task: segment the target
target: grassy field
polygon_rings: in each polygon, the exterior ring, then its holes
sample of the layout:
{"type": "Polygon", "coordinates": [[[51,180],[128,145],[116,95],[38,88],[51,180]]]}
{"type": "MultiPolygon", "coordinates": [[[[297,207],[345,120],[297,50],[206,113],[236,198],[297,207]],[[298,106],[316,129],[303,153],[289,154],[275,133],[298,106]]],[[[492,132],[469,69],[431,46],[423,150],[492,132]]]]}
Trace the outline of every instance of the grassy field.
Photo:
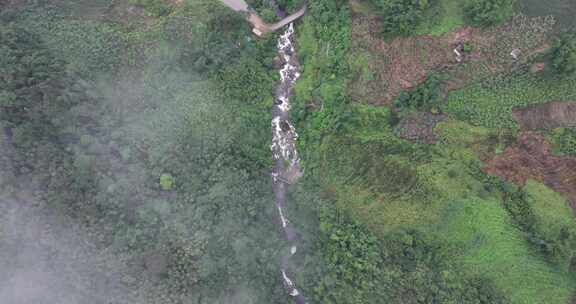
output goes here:
{"type": "Polygon", "coordinates": [[[475,198],[460,201],[446,210],[445,216],[437,230],[439,236],[454,244],[455,248],[459,248],[457,258],[469,272],[483,275],[489,278],[510,297],[512,303],[567,303],[571,296],[574,284],[573,279],[568,274],[556,270],[542,259],[533,253],[520,231],[511,225],[509,216],[501,206],[498,201],[491,199],[486,200],[475,198]]]}
{"type": "Polygon", "coordinates": [[[465,25],[462,5],[463,5],[462,1],[456,0],[439,0],[427,13],[427,15],[423,23],[419,25],[416,31],[416,35],[428,35],[439,36],[449,32],[457,28],[465,25]]]}
{"type": "Polygon", "coordinates": [[[558,193],[541,183],[533,180],[528,180],[524,189],[530,197],[530,205],[533,210],[537,220],[541,226],[539,229],[552,229],[558,226],[568,226],[575,225],[571,210],[564,198],[558,193]]]}
{"type": "MultiPolygon", "coordinates": [[[[440,143],[429,147],[413,144],[396,138],[391,128],[384,123],[388,114],[380,108],[361,106],[361,110],[355,109],[352,116],[360,122],[349,121],[343,135],[327,137],[322,149],[322,182],[336,201],[339,209],[347,211],[354,218],[365,225],[378,237],[385,238],[392,233],[406,229],[417,229],[436,236],[448,245],[442,249],[449,258],[450,263],[455,263],[467,276],[487,278],[514,303],[567,303],[573,291],[574,283],[568,273],[553,265],[529,243],[524,233],[517,228],[501,202],[502,193],[497,189],[486,185],[485,177],[479,176],[477,171],[482,165],[478,158],[480,154],[489,155],[495,153],[499,144],[498,131],[460,121],[450,120],[441,123],[436,129],[440,136],[440,143]],[[410,176],[403,178],[393,168],[397,168],[410,176]],[[384,172],[382,176],[373,173],[369,168],[384,172]],[[381,164],[393,164],[390,168],[381,164]]],[[[535,208],[542,217],[547,217],[548,211],[566,215],[572,221],[566,206],[555,204],[557,208],[547,211],[548,199],[541,197],[539,188],[535,186],[530,193],[535,193],[534,202],[543,208],[535,208]]]]}

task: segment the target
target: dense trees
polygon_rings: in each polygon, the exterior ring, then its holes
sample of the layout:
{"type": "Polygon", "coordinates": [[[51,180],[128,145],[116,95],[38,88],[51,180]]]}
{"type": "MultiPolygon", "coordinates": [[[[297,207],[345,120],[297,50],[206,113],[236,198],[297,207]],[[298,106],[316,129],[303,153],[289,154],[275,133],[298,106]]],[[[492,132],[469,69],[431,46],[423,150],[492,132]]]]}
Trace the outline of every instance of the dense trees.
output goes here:
{"type": "Polygon", "coordinates": [[[470,0],[465,6],[465,11],[469,20],[472,25],[485,27],[495,25],[504,21],[513,14],[515,0],[470,0]]]}
{"type": "Polygon", "coordinates": [[[560,36],[555,45],[552,54],[552,63],[555,69],[559,72],[563,74],[572,74],[576,73],[576,33],[567,33],[560,36]]]}
{"type": "Polygon", "coordinates": [[[382,31],[385,37],[390,37],[426,32],[422,30],[422,24],[431,25],[437,22],[442,22],[459,20],[463,23],[466,18],[468,23],[474,26],[485,27],[498,24],[506,20],[513,14],[514,8],[515,0],[472,0],[460,1],[428,0],[371,0],[378,9],[378,14],[382,24],[382,31]],[[427,22],[423,24],[425,18],[427,22]]]}
{"type": "Polygon", "coordinates": [[[379,9],[379,14],[382,19],[382,30],[385,35],[406,35],[412,33],[421,20],[422,20],[424,11],[429,8],[431,4],[429,0],[373,0],[375,4],[379,9]]]}
{"type": "Polygon", "coordinates": [[[320,303],[416,303],[459,303],[482,304],[509,303],[507,297],[489,280],[480,276],[472,277],[460,272],[448,262],[447,250],[448,246],[429,234],[414,229],[403,229],[387,235],[382,242],[367,229],[342,212],[325,205],[320,211],[320,247],[316,250],[325,263],[325,268],[320,268],[311,275],[316,285],[312,292],[313,299],[320,303]]]}
{"type": "Polygon", "coordinates": [[[71,98],[65,94],[66,86],[70,84],[67,80],[64,68],[64,63],[52,56],[36,35],[29,32],[24,28],[11,23],[2,23],[0,27],[0,97],[0,106],[2,110],[0,114],[0,119],[10,122],[12,126],[20,126],[25,124],[31,127],[36,127],[37,131],[46,132],[51,128],[46,128],[46,124],[51,124],[49,116],[54,115],[67,108],[72,104],[71,98]]]}
{"type": "MultiPolygon", "coordinates": [[[[274,38],[253,41],[242,18],[215,2],[190,2],[154,27],[128,32],[111,30],[106,22],[69,19],[57,13],[45,19],[46,7],[33,5],[23,14],[17,11],[0,26],[0,133],[8,135],[17,152],[9,155],[1,149],[0,157],[8,157],[17,177],[8,180],[0,171],[0,191],[34,189],[34,197],[42,211],[57,214],[64,222],[79,225],[88,232],[87,243],[94,241],[99,249],[123,257],[126,267],[117,270],[127,283],[134,294],[147,294],[146,301],[132,300],[122,303],[251,303],[282,303],[287,300],[278,275],[280,237],[271,218],[275,215],[269,173],[269,114],[265,109],[272,91],[274,38]],[[115,68],[100,68],[95,59],[105,57],[115,68]],[[236,76],[219,74],[225,70],[240,73],[236,76]],[[115,44],[118,35],[129,44],[115,44]],[[106,42],[111,42],[115,52],[109,52],[106,42]]],[[[87,287],[82,296],[83,303],[96,303],[97,294],[87,287]]],[[[116,293],[106,297],[116,301],[116,293]]]]}

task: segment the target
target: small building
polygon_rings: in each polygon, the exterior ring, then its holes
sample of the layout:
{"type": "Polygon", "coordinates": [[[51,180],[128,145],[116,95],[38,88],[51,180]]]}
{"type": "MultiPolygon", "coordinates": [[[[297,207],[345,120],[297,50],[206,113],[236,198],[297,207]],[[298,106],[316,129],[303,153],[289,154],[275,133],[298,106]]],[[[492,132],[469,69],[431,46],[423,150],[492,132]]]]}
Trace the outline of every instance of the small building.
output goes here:
{"type": "Polygon", "coordinates": [[[521,54],[521,50],[517,48],[513,50],[512,50],[510,54],[514,59],[515,60],[519,60],[521,54]]]}

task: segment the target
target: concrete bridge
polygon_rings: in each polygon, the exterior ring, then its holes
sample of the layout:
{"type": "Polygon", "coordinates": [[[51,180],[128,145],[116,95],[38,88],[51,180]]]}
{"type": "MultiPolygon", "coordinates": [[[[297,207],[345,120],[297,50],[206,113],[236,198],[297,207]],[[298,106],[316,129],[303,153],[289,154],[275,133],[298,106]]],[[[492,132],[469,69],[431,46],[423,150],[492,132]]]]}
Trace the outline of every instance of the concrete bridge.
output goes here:
{"type": "Polygon", "coordinates": [[[299,10],[293,14],[286,17],[280,21],[273,24],[269,24],[263,21],[257,13],[251,8],[248,5],[244,0],[221,0],[225,5],[229,7],[238,12],[241,12],[247,14],[246,20],[252,24],[253,28],[252,32],[258,36],[262,36],[270,32],[273,32],[291,23],[296,20],[302,16],[306,13],[306,4],[299,10]]]}

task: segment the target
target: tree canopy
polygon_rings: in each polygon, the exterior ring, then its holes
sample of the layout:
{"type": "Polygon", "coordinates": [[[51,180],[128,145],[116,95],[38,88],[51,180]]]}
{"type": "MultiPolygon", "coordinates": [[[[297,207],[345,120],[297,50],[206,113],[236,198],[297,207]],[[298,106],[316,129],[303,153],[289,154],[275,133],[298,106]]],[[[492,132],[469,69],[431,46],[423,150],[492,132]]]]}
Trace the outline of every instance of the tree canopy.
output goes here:
{"type": "Polygon", "coordinates": [[[515,2],[515,0],[471,0],[467,5],[466,3],[465,11],[469,20],[472,25],[484,27],[495,25],[504,21],[512,15],[515,2]]]}
{"type": "Polygon", "coordinates": [[[422,20],[424,11],[430,7],[430,2],[427,0],[373,0],[375,4],[379,9],[379,14],[382,19],[382,32],[386,35],[398,34],[405,35],[412,33],[421,20],[422,20]]]}
{"type": "Polygon", "coordinates": [[[552,54],[552,62],[555,69],[559,72],[563,74],[572,74],[576,73],[576,33],[566,33],[560,37],[557,41],[552,54]]]}

